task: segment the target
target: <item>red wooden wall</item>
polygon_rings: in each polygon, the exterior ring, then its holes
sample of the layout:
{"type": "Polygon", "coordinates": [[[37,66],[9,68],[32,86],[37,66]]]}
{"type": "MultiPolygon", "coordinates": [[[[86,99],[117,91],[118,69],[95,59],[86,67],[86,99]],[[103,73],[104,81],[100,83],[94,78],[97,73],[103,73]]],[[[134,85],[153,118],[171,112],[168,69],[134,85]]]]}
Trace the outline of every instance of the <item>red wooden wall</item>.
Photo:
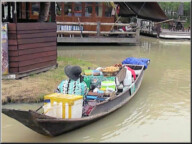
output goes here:
{"type": "Polygon", "coordinates": [[[48,67],[53,66],[57,64],[57,49],[56,45],[57,45],[56,23],[9,23],[8,26],[8,39],[9,61],[9,73],[23,73],[48,67]]]}
{"type": "MultiPolygon", "coordinates": [[[[100,17],[96,16],[95,8],[96,4],[95,2],[92,2],[92,16],[90,17],[85,17],[83,12],[81,17],[72,16],[68,16],[64,15],[64,3],[62,2],[61,16],[57,15],[56,16],[56,21],[59,22],[79,22],[78,19],[79,18],[80,22],[96,22],[100,21],[102,23],[114,23],[115,21],[115,16],[107,17],[105,15],[105,10],[107,6],[106,7],[104,3],[100,3],[102,4],[102,16],[100,17]]],[[[37,15],[32,15],[32,3],[29,3],[29,18],[32,19],[37,20],[39,16],[37,15]]],[[[84,25],[83,28],[86,31],[96,31],[96,26],[92,25],[84,25]]],[[[112,27],[113,26],[103,26],[103,24],[100,28],[100,31],[110,31],[112,27]]],[[[82,11],[85,11],[85,2],[82,2],[82,11]]],[[[74,8],[75,4],[76,3],[72,2],[72,13],[74,12],[74,8]]],[[[25,11],[24,7],[23,9],[22,7],[22,11],[25,11]]],[[[23,4],[24,6],[24,3],[23,4]]]]}

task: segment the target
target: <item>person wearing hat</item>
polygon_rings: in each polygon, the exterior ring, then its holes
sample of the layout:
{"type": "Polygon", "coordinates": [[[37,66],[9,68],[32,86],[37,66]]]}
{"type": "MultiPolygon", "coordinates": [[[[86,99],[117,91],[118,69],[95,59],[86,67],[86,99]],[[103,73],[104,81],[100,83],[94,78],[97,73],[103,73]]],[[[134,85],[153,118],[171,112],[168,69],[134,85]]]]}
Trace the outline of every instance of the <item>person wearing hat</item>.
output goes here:
{"type": "Polygon", "coordinates": [[[67,75],[69,79],[67,80],[63,80],[58,86],[56,92],[61,93],[67,94],[80,95],[84,96],[88,93],[88,89],[86,84],[83,80],[83,76],[81,74],[82,70],[81,67],[77,66],[73,66],[67,65],[64,69],[65,74],[67,75]]]}

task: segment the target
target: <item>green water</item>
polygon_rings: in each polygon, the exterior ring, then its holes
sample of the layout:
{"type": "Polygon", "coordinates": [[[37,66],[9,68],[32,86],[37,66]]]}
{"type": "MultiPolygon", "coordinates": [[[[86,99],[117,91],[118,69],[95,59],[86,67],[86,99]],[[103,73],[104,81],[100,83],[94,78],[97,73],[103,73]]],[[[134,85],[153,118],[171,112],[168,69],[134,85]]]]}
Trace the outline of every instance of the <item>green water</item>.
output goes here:
{"type": "MultiPolygon", "coordinates": [[[[190,52],[190,42],[188,41],[160,40],[153,38],[142,37],[140,44],[136,46],[122,45],[102,45],[58,46],[58,55],[65,57],[74,57],[97,64],[101,66],[109,66],[119,63],[126,58],[131,56],[136,57],[142,57],[149,58],[151,62],[148,68],[145,72],[141,86],[138,92],[131,101],[120,109],[100,120],[87,126],[59,136],[52,138],[41,135],[33,131],[16,121],[2,114],[2,141],[5,142],[82,142],[190,142],[190,52]]],[[[3,106],[8,108],[27,109],[35,109],[41,104],[16,104],[14,105],[9,105],[3,106]]]]}

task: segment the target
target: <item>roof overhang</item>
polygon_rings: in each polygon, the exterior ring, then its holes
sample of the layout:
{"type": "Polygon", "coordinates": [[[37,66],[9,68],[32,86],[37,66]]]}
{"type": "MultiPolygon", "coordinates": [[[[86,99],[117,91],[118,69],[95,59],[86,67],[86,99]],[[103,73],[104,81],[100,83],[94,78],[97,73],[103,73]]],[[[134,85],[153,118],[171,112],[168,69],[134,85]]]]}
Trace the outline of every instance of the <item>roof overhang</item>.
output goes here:
{"type": "Polygon", "coordinates": [[[138,18],[151,20],[154,21],[163,21],[168,19],[163,10],[162,10],[157,2],[115,2],[115,3],[120,5],[120,9],[119,16],[129,17],[132,16],[137,16],[138,18]]]}

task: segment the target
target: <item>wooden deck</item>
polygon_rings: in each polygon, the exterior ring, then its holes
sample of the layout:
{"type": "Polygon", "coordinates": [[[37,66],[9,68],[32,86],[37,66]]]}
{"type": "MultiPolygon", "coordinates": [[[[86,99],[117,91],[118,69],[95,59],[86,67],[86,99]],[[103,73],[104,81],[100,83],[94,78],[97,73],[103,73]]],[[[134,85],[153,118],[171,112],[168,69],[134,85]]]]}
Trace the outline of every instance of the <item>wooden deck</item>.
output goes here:
{"type": "Polygon", "coordinates": [[[83,38],[79,37],[57,37],[57,42],[60,43],[126,43],[135,44],[139,42],[139,40],[135,38],[120,38],[104,37],[87,37],[83,38]]]}

